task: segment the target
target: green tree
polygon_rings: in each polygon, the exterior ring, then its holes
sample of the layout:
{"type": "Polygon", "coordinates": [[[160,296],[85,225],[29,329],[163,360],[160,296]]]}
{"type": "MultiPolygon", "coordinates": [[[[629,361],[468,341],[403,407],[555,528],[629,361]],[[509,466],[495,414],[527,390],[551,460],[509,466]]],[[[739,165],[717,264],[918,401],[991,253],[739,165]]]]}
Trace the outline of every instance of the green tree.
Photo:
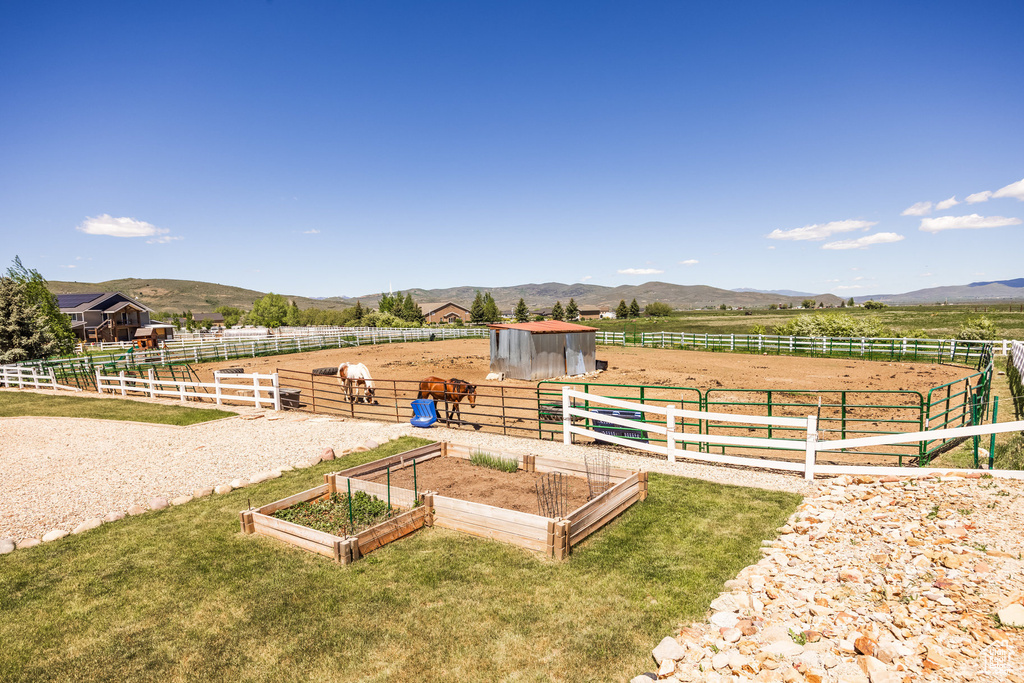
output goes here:
{"type": "Polygon", "coordinates": [[[292,302],[289,307],[285,318],[284,325],[291,327],[300,326],[300,311],[296,303],[292,302]]]}
{"type": "Polygon", "coordinates": [[[871,300],[864,302],[863,307],[868,310],[880,310],[888,307],[888,305],[882,302],[878,302],[871,300]]]}
{"type": "Polygon", "coordinates": [[[840,303],[839,307],[842,308],[846,308],[847,306],[847,302],[844,300],[843,299],[840,303]]]}
{"type": "Polygon", "coordinates": [[[557,301],[552,308],[551,314],[552,320],[565,321],[565,312],[560,302],[561,301],[557,301]]]}
{"type": "Polygon", "coordinates": [[[228,328],[238,324],[246,312],[241,308],[230,306],[220,306],[215,309],[215,312],[219,313],[223,317],[225,327],[228,328]]]}
{"type": "Polygon", "coordinates": [[[425,318],[420,307],[415,302],[411,293],[408,293],[402,303],[401,312],[397,314],[401,319],[411,323],[422,324],[425,318]]]}
{"type": "Polygon", "coordinates": [[[527,322],[529,318],[529,310],[523,298],[520,299],[515,308],[514,315],[516,322],[521,323],[527,322]]]}
{"type": "Polygon", "coordinates": [[[35,270],[25,267],[16,255],[5,276],[23,285],[24,295],[29,304],[38,308],[45,320],[45,324],[53,338],[55,346],[51,354],[67,355],[73,351],[77,341],[72,328],[70,318],[60,310],[56,296],[48,289],[46,280],[35,270]]]}
{"type": "Polygon", "coordinates": [[[486,321],[485,310],[484,297],[478,289],[470,308],[470,321],[474,323],[481,323],[486,321]]]}
{"type": "Polygon", "coordinates": [[[855,302],[853,297],[850,297],[847,302],[847,305],[851,307],[855,306],[855,302]]]}
{"type": "Polygon", "coordinates": [[[274,328],[280,327],[284,323],[288,313],[288,304],[283,296],[271,292],[254,302],[252,310],[247,319],[251,324],[274,328]]]}
{"type": "Polygon", "coordinates": [[[641,311],[640,307],[636,299],[634,298],[631,303],[629,309],[629,318],[639,318],[641,311]]]}
{"type": "Polygon", "coordinates": [[[801,307],[805,309],[813,309],[816,304],[815,300],[811,299],[806,299],[801,303],[801,307]]]}
{"type": "Polygon", "coordinates": [[[663,317],[670,316],[673,311],[672,307],[668,304],[661,302],[653,302],[645,306],[645,314],[651,317],[663,317]]]}
{"type": "Polygon", "coordinates": [[[47,316],[37,304],[32,303],[28,284],[3,275],[0,279],[0,365],[45,358],[58,352],[60,346],[49,326],[47,316]]]}
{"type": "Polygon", "coordinates": [[[565,319],[569,321],[574,321],[578,320],[580,315],[578,306],[573,298],[571,298],[567,306],[565,313],[565,319]]]}
{"type": "Polygon", "coordinates": [[[351,319],[357,327],[365,314],[365,311],[361,304],[361,302],[357,300],[356,306],[352,309],[351,319]]]}
{"type": "Polygon", "coordinates": [[[728,310],[728,306],[724,303],[723,303],[718,306],[719,310],[728,310]]]}
{"type": "Polygon", "coordinates": [[[501,314],[493,297],[488,291],[484,296],[484,322],[495,323],[499,322],[501,318],[501,314]]]}
{"type": "Polygon", "coordinates": [[[619,319],[624,319],[628,318],[629,312],[629,308],[624,300],[620,300],[620,302],[616,309],[616,317],[619,319]]]}
{"type": "Polygon", "coordinates": [[[378,305],[378,309],[380,313],[391,313],[396,315],[401,312],[401,309],[404,304],[404,299],[400,291],[394,294],[386,294],[382,293],[380,301],[378,305]]]}
{"type": "Polygon", "coordinates": [[[771,310],[777,310],[779,307],[779,305],[774,303],[770,304],[769,303],[768,309],[771,310]]]}

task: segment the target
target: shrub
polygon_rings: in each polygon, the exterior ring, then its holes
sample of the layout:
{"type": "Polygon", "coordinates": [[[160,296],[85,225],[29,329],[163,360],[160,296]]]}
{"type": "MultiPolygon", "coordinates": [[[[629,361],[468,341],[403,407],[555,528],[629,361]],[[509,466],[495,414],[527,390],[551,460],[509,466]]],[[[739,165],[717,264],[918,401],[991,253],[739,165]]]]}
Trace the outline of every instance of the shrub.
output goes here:
{"type": "Polygon", "coordinates": [[[848,314],[835,312],[831,313],[808,314],[796,316],[783,325],[775,326],[774,330],[776,334],[787,336],[840,337],[882,337],[887,335],[888,331],[876,320],[869,318],[858,319],[848,314]]]}
{"type": "Polygon", "coordinates": [[[673,311],[672,307],[668,304],[661,302],[653,302],[645,306],[645,314],[652,317],[663,317],[671,315],[673,311]]]}
{"type": "Polygon", "coordinates": [[[971,317],[961,326],[957,334],[956,339],[963,340],[990,340],[995,339],[997,331],[995,324],[985,316],[971,317]]]}
{"type": "Polygon", "coordinates": [[[883,309],[888,307],[888,305],[882,302],[878,302],[871,300],[864,302],[863,307],[869,310],[878,310],[883,309]]]}

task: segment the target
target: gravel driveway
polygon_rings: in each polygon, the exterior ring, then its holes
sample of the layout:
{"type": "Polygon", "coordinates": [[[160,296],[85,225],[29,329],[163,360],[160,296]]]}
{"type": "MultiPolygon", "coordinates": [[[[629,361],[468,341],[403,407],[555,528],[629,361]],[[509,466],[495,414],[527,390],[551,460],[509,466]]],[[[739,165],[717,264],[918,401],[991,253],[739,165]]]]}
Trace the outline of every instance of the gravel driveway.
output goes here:
{"type": "MultiPolygon", "coordinates": [[[[124,511],[133,504],[145,505],[153,497],[175,498],[203,487],[214,486],[319,455],[326,446],[340,452],[371,439],[382,442],[407,434],[512,452],[580,459],[594,448],[441,428],[422,430],[405,423],[381,423],[314,416],[298,413],[249,410],[231,418],[184,427],[88,419],[36,417],[0,418],[0,538],[37,538],[55,528],[70,530],[87,519],[124,511]]],[[[671,464],[645,456],[612,453],[613,466],[670,473],[724,483],[804,493],[812,489],[799,477],[690,463],[671,464]]]]}

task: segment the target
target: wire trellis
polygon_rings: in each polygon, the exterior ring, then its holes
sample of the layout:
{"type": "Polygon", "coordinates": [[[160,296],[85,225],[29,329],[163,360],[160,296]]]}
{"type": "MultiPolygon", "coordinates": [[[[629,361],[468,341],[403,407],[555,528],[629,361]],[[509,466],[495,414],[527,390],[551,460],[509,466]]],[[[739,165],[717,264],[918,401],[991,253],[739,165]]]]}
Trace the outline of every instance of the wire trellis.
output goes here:
{"type": "Polygon", "coordinates": [[[607,490],[610,486],[610,464],[609,455],[606,451],[592,454],[586,454],[585,460],[588,488],[588,500],[591,500],[599,496],[607,490]]]}
{"type": "Polygon", "coordinates": [[[562,472],[551,472],[538,477],[535,483],[539,512],[541,516],[552,518],[561,518],[566,516],[568,493],[568,479],[562,472]]]}

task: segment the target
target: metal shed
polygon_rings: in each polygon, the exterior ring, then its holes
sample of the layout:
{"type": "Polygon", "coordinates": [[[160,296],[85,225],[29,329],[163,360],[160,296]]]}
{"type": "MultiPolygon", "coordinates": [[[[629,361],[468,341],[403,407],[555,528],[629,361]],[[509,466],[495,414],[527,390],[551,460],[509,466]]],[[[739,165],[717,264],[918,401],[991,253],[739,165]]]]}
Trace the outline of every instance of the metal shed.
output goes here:
{"type": "Polygon", "coordinates": [[[596,370],[596,328],[558,321],[544,321],[518,324],[490,324],[490,372],[503,372],[509,378],[529,380],[543,380],[556,377],[578,375],[596,370]]]}

